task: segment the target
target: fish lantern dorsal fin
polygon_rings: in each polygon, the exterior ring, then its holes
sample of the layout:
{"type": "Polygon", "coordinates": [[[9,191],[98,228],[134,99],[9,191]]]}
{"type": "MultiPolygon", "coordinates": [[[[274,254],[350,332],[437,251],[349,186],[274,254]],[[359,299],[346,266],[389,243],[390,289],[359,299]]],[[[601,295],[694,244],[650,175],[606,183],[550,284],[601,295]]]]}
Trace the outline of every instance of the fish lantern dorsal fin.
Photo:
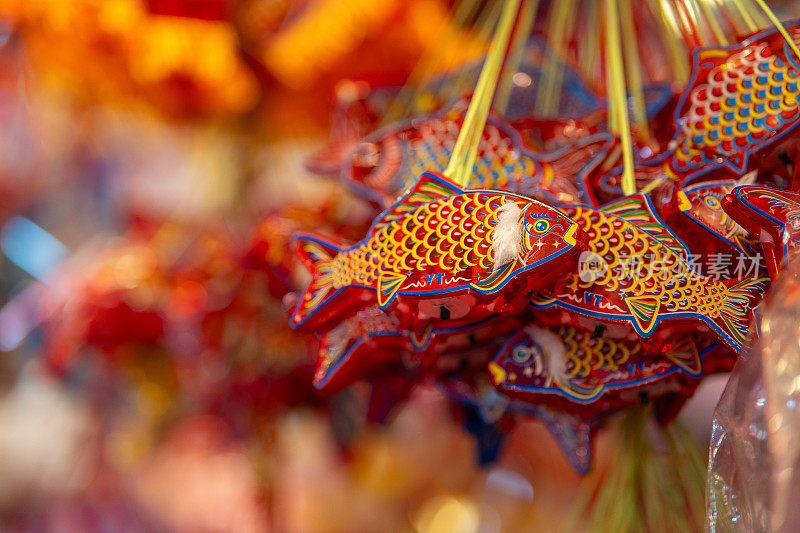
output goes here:
{"type": "Polygon", "coordinates": [[[738,196],[746,201],[748,208],[757,211],[784,222],[786,214],[789,210],[800,207],[800,195],[789,191],[785,191],[769,187],[754,185],[748,185],[737,188],[739,192],[738,196]]]}
{"type": "Polygon", "coordinates": [[[536,406],[533,410],[533,414],[542,421],[557,443],[562,452],[577,472],[581,474],[587,474],[591,466],[592,434],[590,423],[573,415],[556,411],[549,408],[536,406]]]}
{"type": "Polygon", "coordinates": [[[757,178],[758,173],[756,169],[744,175],[736,181],[736,186],[753,185],[757,178]]]}
{"type": "Polygon", "coordinates": [[[599,210],[607,214],[615,216],[632,224],[641,230],[650,234],[684,259],[688,257],[687,247],[668,227],[656,213],[654,208],[648,197],[640,192],[633,195],[622,198],[604,206],[599,210]]]}
{"type": "Polygon", "coordinates": [[[408,213],[427,203],[454,195],[461,194],[465,191],[442,175],[428,171],[421,175],[415,184],[393,205],[376,218],[370,230],[370,234],[376,233],[388,224],[408,213]]]}

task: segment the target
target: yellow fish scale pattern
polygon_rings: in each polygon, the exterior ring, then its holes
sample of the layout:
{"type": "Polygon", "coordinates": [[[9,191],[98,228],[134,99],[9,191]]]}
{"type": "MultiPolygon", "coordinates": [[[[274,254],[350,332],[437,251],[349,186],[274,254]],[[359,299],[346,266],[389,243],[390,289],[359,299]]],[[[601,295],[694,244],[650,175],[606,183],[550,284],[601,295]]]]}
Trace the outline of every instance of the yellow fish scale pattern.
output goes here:
{"type": "Polygon", "coordinates": [[[639,353],[641,346],[635,343],[633,351],[624,344],[611,339],[600,337],[595,337],[586,332],[577,330],[573,328],[560,328],[559,335],[568,346],[566,353],[567,361],[567,378],[586,378],[591,371],[601,369],[616,370],[618,366],[627,362],[633,354],[639,353]]]}
{"type": "MultiPolygon", "coordinates": [[[[689,113],[684,119],[682,142],[678,150],[678,160],[686,161],[698,155],[705,150],[724,155],[730,155],[744,150],[771,132],[778,130],[786,123],[797,119],[799,111],[798,98],[800,91],[800,72],[772,53],[768,46],[757,44],[749,47],[734,55],[726,62],[713,68],[708,75],[708,83],[697,87],[690,95],[691,105],[689,113]]],[[[703,58],[713,58],[716,53],[723,56],[728,52],[722,50],[705,52],[703,58]]],[[[793,39],[798,40],[798,35],[795,30],[793,39]]],[[[704,159],[713,156],[702,154],[704,159]]]]}
{"type": "Polygon", "coordinates": [[[331,272],[334,288],[354,284],[375,286],[380,272],[403,274],[413,271],[422,271],[432,266],[441,271],[455,274],[474,266],[484,269],[491,269],[491,231],[497,223],[497,212],[504,203],[502,194],[480,193],[453,196],[426,203],[400,218],[383,226],[361,246],[339,254],[332,260],[331,272]]]}
{"type": "MultiPolygon", "coordinates": [[[[533,160],[523,155],[511,145],[511,139],[502,135],[500,129],[488,123],[479,142],[478,156],[473,167],[473,181],[468,185],[479,188],[502,188],[508,185],[510,179],[519,180],[527,176],[537,175],[537,167],[533,160]]],[[[413,146],[414,156],[409,166],[409,171],[404,184],[409,187],[419,175],[428,170],[443,172],[447,166],[459,132],[458,123],[450,118],[423,123],[419,131],[421,137],[413,146]]]]}
{"type": "Polygon", "coordinates": [[[574,290],[597,287],[606,292],[625,292],[629,296],[655,296],[662,311],[672,312],[687,311],[703,314],[711,318],[718,317],[729,291],[726,285],[720,281],[700,275],[679,255],[660,241],[627,221],[594,210],[574,208],[570,214],[586,233],[589,239],[589,249],[603,260],[605,268],[600,270],[596,278],[583,280],[576,274],[571,275],[567,285],[574,290]]]}

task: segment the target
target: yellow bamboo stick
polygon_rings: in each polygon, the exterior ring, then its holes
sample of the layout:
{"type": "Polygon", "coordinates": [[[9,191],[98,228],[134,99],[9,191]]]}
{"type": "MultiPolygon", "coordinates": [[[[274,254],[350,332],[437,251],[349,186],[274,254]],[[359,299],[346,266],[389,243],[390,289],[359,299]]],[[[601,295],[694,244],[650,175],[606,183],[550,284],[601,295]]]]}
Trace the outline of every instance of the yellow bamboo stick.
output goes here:
{"type": "Polygon", "coordinates": [[[733,2],[739,12],[747,27],[749,32],[754,32],[757,30],[757,26],[750,13],[743,4],[741,0],[733,0],[733,2]]]}
{"type": "Polygon", "coordinates": [[[717,20],[717,13],[714,12],[711,5],[709,5],[709,0],[698,0],[700,7],[703,12],[706,21],[710,27],[718,43],[718,44],[725,45],[729,44],[729,43],[717,20]]]}
{"type": "Polygon", "coordinates": [[[424,51],[420,60],[412,70],[405,84],[391,103],[381,120],[381,125],[406,117],[410,114],[414,102],[425,87],[429,78],[438,70],[446,54],[457,40],[462,28],[475,14],[476,8],[482,7],[478,0],[463,0],[458,3],[451,24],[443,23],[442,27],[446,26],[446,31],[443,31],[438,45],[424,51]]]}
{"type": "Polygon", "coordinates": [[[481,113],[484,96],[489,78],[486,74],[489,70],[489,65],[491,50],[489,51],[474,91],[449,162],[444,174],[463,187],[467,186],[472,168],[466,169],[466,162],[469,158],[470,147],[479,145],[488,112],[482,122],[475,118],[481,113]],[[480,122],[480,129],[475,125],[476,121],[480,122]]]}
{"type": "Polygon", "coordinates": [[[590,80],[596,79],[596,69],[600,49],[599,42],[599,24],[595,23],[598,19],[597,8],[597,2],[594,0],[589,0],[587,7],[588,12],[584,20],[588,22],[586,26],[586,38],[580,41],[581,45],[581,71],[586,78],[590,80]]]}
{"type": "Polygon", "coordinates": [[[466,114],[464,122],[446,170],[445,174],[462,187],[467,185],[477,153],[479,143],[486,121],[500,71],[521,0],[505,0],[502,13],[493,39],[481,72],[476,89],[466,114]]]}
{"type": "Polygon", "coordinates": [[[744,32],[731,12],[731,0],[707,0],[713,3],[718,13],[723,13],[731,28],[734,37],[737,37],[744,32]]]}
{"type": "Polygon", "coordinates": [[[757,29],[763,29],[769,26],[770,22],[761,10],[754,0],[746,0],[745,7],[756,25],[757,29]]]}
{"type": "Polygon", "coordinates": [[[702,29],[700,25],[699,14],[692,0],[684,0],[683,3],[685,12],[688,17],[690,25],[697,29],[698,38],[701,45],[705,45],[706,43],[704,38],[702,29]]]}
{"type": "Polygon", "coordinates": [[[622,188],[626,195],[634,194],[636,190],[635,179],[633,169],[633,156],[626,93],[621,45],[617,0],[605,0],[606,36],[606,74],[610,79],[609,107],[614,106],[616,118],[616,125],[621,141],[623,152],[623,163],[622,188]]]}
{"type": "MultiPolygon", "coordinates": [[[[614,80],[610,71],[608,55],[608,48],[606,48],[603,65],[605,69],[604,75],[606,88],[607,102],[607,116],[608,128],[610,132],[619,135],[619,117],[617,111],[617,101],[611,96],[615,93],[614,80]]],[[[606,23],[603,36],[607,46],[609,32],[608,23],[606,23]]],[[[604,8],[608,13],[605,5],[609,0],[604,0],[604,8]]]]}
{"type": "Polygon", "coordinates": [[[566,51],[564,42],[570,23],[575,18],[570,16],[573,12],[573,0],[561,0],[552,3],[549,17],[547,38],[550,49],[546,59],[546,66],[544,79],[540,81],[536,102],[536,111],[540,114],[546,114],[557,112],[557,108],[560,98],[561,84],[563,77],[563,66],[557,65],[557,60],[563,59],[566,51]]]}
{"type": "Polygon", "coordinates": [[[683,42],[676,16],[668,0],[653,0],[652,6],[656,17],[661,24],[663,34],[663,38],[669,53],[672,70],[675,76],[675,81],[679,83],[683,83],[687,81],[689,76],[688,53],[682,44],[683,42]]]}
{"type": "Polygon", "coordinates": [[[538,8],[539,0],[523,0],[519,18],[510,49],[509,58],[504,69],[504,74],[501,78],[495,101],[495,109],[501,113],[506,113],[511,91],[513,87],[513,77],[520,65],[525,51],[526,44],[532,28],[538,8]]]}
{"type": "Polygon", "coordinates": [[[553,86],[554,89],[551,94],[551,101],[550,105],[554,113],[558,113],[562,91],[562,87],[565,68],[568,51],[568,38],[573,32],[576,19],[574,13],[577,0],[562,0],[566,12],[574,14],[571,16],[566,16],[566,19],[561,30],[561,44],[558,50],[558,56],[562,61],[561,68],[557,69],[556,75],[553,86]]]}
{"type": "Polygon", "coordinates": [[[621,25],[625,48],[624,59],[625,70],[633,102],[633,108],[634,120],[644,141],[650,143],[649,125],[647,121],[644,93],[639,55],[633,15],[633,8],[630,0],[620,0],[621,25]]]}
{"type": "MultiPolygon", "coordinates": [[[[477,25],[477,29],[476,34],[480,41],[490,42],[500,16],[502,9],[502,1],[499,0],[488,3],[482,18],[477,25]]],[[[458,75],[450,84],[448,100],[458,97],[472,88],[472,69],[461,69],[458,75]]]]}
{"type": "Polygon", "coordinates": [[[800,50],[788,33],[780,21],[773,12],[763,0],[755,0],[784,38],[796,56],[799,61],[800,59],[800,50]]]}
{"type": "Polygon", "coordinates": [[[646,194],[650,192],[656,188],[658,186],[665,181],[665,178],[661,178],[655,179],[643,187],[640,191],[642,193],[646,194]]]}

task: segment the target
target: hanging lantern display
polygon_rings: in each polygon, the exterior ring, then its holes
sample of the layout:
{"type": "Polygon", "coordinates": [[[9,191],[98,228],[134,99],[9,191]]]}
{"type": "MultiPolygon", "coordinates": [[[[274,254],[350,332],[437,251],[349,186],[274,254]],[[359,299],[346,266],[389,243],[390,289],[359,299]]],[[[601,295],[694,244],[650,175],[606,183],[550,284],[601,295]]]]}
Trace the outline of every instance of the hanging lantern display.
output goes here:
{"type": "MultiPolygon", "coordinates": [[[[291,326],[318,332],[323,340],[317,366],[317,386],[334,388],[399,367],[430,376],[421,369],[445,355],[440,345],[458,346],[465,359],[482,362],[484,375],[509,402],[562,413],[591,426],[624,407],[654,401],[668,421],[706,375],[731,370],[737,354],[751,341],[750,327],[771,275],[775,276],[790,243],[780,247],[792,196],[775,189],[767,205],[765,189],[748,183],[786,181],[786,173],[773,173],[766,163],[798,123],[796,25],[758,30],[775,16],[762,6],[724,3],[695,14],[694,26],[667,4],[655,9],[603,2],[603,11],[593,8],[603,24],[589,35],[600,47],[592,51],[570,39],[581,30],[569,21],[569,3],[553,5],[543,26],[546,42],[525,39],[537,25],[537,3],[508,0],[498,9],[496,31],[479,73],[466,67],[462,76],[474,84],[454,95],[457,76],[444,74],[395,93],[407,113],[405,118],[365,90],[336,128],[347,142],[328,152],[328,166],[313,165],[323,174],[336,175],[352,191],[383,209],[362,241],[352,244],[315,234],[296,236],[298,254],[312,277],[291,315],[291,326]],[[682,44],[662,46],[654,56],[644,58],[634,36],[647,23],[660,35],[678,30],[682,44]],[[482,324],[497,324],[491,356],[471,331],[482,324]],[[410,92],[426,102],[439,100],[439,109],[415,115],[410,92]],[[585,104],[585,111],[568,116],[561,103],[570,101],[585,104]],[[382,108],[391,121],[368,112],[382,108]],[[602,83],[581,81],[595,75],[602,83]]],[[[452,387],[454,375],[433,376],[452,387]]]]}
{"type": "MultiPolygon", "coordinates": [[[[119,210],[131,215],[93,223],[120,231],[119,239],[36,280],[49,299],[25,320],[43,323],[41,367],[64,382],[92,388],[92,399],[113,427],[122,418],[110,411],[145,412],[120,448],[153,449],[185,419],[224,420],[227,434],[209,449],[244,449],[257,442],[265,451],[251,462],[270,512],[293,514],[314,496],[276,497],[282,476],[325,478],[318,488],[289,480],[287,490],[339,492],[335,477],[361,480],[360,494],[378,494],[387,501],[415,485],[403,478],[424,469],[414,453],[391,455],[394,436],[447,422],[484,467],[527,445],[527,430],[554,440],[565,471],[593,488],[573,506],[590,531],[680,531],[700,528],[696,444],[681,426],[681,410],[718,375],[739,373],[741,357],[763,342],[764,294],[784,281],[800,242],[800,22],[783,24],[764,0],[498,0],[418,1],[122,0],[39,7],[0,1],[0,13],[9,23],[8,45],[23,48],[43,96],[51,82],[68,107],[93,118],[91,141],[77,141],[46,168],[89,169],[88,203],[126,190],[119,210]],[[167,195],[181,198],[173,212],[155,216],[140,198],[137,180],[150,164],[160,173],[191,176],[167,195]],[[146,133],[169,121],[171,130],[134,156],[97,157],[129,120],[146,133]],[[199,165],[177,165],[178,152],[205,152],[208,139],[227,145],[199,165]],[[284,465],[282,454],[307,460],[302,469],[284,465]],[[318,115],[332,107],[329,133],[318,115]],[[214,174],[225,175],[201,184],[194,174],[214,174]],[[438,418],[417,421],[430,406],[438,418]],[[664,477],[664,498],[655,492],[664,477]]],[[[417,531],[435,531],[443,520],[477,531],[484,506],[454,499],[413,521],[417,531]]],[[[506,471],[510,461],[480,474],[480,483],[534,498],[506,471]]],[[[0,250],[15,262],[6,229],[0,228],[0,250]]],[[[73,122],[55,113],[48,119],[69,131],[73,122]]],[[[10,319],[2,308],[0,327],[25,329],[10,319]]],[[[223,434],[200,428],[197,440],[223,434]]],[[[522,466],[534,470],[548,460],[529,460],[522,466]]],[[[136,464],[120,451],[115,464],[136,464]]],[[[459,486],[477,485],[478,473],[459,486]]],[[[461,446],[455,437],[441,448],[461,446]]]]}

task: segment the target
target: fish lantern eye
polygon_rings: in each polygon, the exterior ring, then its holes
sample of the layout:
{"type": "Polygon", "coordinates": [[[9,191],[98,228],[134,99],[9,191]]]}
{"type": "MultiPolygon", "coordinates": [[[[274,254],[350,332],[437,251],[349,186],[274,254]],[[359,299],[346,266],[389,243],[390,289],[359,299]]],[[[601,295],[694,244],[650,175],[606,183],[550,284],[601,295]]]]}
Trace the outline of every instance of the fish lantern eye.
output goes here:
{"type": "Polygon", "coordinates": [[[544,235],[550,228],[551,224],[549,220],[539,218],[541,219],[535,219],[532,223],[528,225],[528,232],[533,235],[544,235]]]}
{"type": "Polygon", "coordinates": [[[707,206],[713,210],[717,211],[720,210],[720,203],[719,199],[713,196],[706,196],[704,200],[707,206]]]}
{"type": "Polygon", "coordinates": [[[515,362],[521,364],[525,363],[531,359],[532,353],[532,348],[522,345],[518,345],[513,348],[512,353],[512,357],[515,362]]]}

